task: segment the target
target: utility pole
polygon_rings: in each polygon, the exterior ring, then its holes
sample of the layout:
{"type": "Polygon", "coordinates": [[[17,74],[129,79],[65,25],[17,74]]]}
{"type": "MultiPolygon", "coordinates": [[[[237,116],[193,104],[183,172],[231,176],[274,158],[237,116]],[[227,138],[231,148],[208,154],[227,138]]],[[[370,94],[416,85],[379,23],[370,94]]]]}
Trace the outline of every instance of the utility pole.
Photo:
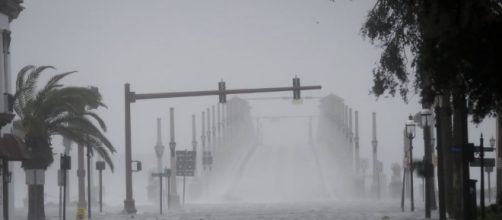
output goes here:
{"type": "Polygon", "coordinates": [[[125,143],[125,173],[126,193],[126,197],[124,201],[124,211],[127,213],[136,213],[137,211],[135,204],[135,200],[133,199],[132,180],[132,158],[131,141],[132,143],[131,136],[131,114],[130,107],[131,103],[135,100],[133,96],[134,93],[131,93],[129,84],[125,84],[125,143]]]}

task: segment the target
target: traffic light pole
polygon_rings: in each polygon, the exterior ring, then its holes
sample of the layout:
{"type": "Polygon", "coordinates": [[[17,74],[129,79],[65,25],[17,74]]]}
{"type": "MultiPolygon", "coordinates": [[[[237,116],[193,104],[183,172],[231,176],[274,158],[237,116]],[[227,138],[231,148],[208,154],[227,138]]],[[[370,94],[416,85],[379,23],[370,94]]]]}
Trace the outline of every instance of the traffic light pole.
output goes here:
{"type": "Polygon", "coordinates": [[[219,90],[193,91],[158,93],[153,93],[137,94],[130,90],[130,84],[126,83],[124,87],[125,107],[125,167],[126,197],[124,201],[124,211],[127,213],[136,213],[135,201],[133,197],[132,182],[132,171],[131,162],[132,164],[131,143],[132,140],[131,135],[131,103],[134,103],[138,100],[154,99],[173,98],[186,97],[207,96],[218,95],[220,98],[220,102],[224,102],[226,98],[226,95],[233,94],[264,93],[273,92],[294,91],[294,98],[300,98],[300,90],[316,90],[321,89],[321,86],[300,86],[299,78],[293,78],[293,87],[287,87],[258,88],[250,89],[240,89],[226,90],[224,83],[219,85],[219,90]]]}

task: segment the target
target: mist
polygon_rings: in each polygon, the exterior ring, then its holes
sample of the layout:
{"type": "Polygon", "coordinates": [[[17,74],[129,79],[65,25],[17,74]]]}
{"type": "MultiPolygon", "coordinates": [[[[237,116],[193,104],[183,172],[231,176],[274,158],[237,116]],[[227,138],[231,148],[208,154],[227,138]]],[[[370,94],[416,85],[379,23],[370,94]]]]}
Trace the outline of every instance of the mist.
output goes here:
{"type": "MultiPolygon", "coordinates": [[[[186,177],[186,209],[219,210],[222,204],[239,209],[248,205],[278,204],[283,206],[298,205],[309,210],[335,208],[358,213],[357,206],[372,207],[381,202],[384,210],[398,211],[399,200],[391,195],[389,187],[392,175],[391,164],[403,162],[403,129],[408,116],[416,114],[421,107],[418,95],[412,95],[406,104],[400,97],[376,97],[370,91],[373,84],[372,70],[381,52],[361,36],[360,28],[375,1],[282,0],[236,1],[213,0],[209,1],[139,1],[125,0],[103,1],[67,1],[46,0],[23,2],[24,10],[9,26],[12,33],[11,51],[12,75],[26,65],[53,65],[57,69],[41,77],[42,82],[57,73],[75,70],[79,72],[65,79],[65,85],[97,86],[108,108],[97,111],[109,127],[106,134],[118,151],[112,156],[116,170],[105,169],[103,179],[104,203],[108,213],[122,213],[125,196],[125,157],[124,84],[129,83],[136,94],[189,91],[216,90],[218,81],[225,81],[227,89],[290,87],[292,77],[299,76],[302,85],[321,85],[323,89],[301,91],[302,103],[293,103],[291,91],[275,93],[227,95],[228,104],[218,105],[218,96],[141,100],[131,104],[132,145],[132,159],[141,161],[143,170],[133,173],[133,194],[139,214],[158,212],[158,179],[151,176],[157,169],[157,159],[154,147],[157,142],[157,118],[161,118],[161,140],[165,149],[162,167],[170,168],[169,145],[169,108],[175,108],[176,150],[192,150],[192,115],[196,116],[197,161],[194,177],[186,177]],[[210,169],[203,170],[201,141],[201,113],[216,105],[226,108],[231,121],[210,147],[214,161],[210,169]],[[369,165],[364,173],[356,171],[354,144],[346,130],[348,114],[336,112],[343,105],[359,113],[359,145],[360,159],[368,161],[369,165]],[[372,170],[372,115],[375,111],[378,146],[377,157],[382,163],[380,194],[375,193],[372,170]],[[329,96],[338,96],[336,104],[325,108],[320,101],[329,96]],[[246,106],[242,109],[229,109],[228,105],[246,106]]],[[[25,210],[27,189],[23,168],[16,161],[13,173],[14,204],[16,209],[25,210]]],[[[45,202],[56,209],[59,199],[57,180],[58,159],[45,173],[45,202]]],[[[488,138],[495,134],[495,121],[491,117],[479,125],[469,124],[469,141],[477,143],[481,132],[488,138]]],[[[69,203],[77,202],[77,146],[72,144],[72,168],[69,172],[69,203]]],[[[414,141],[416,158],[421,158],[424,152],[422,131],[418,129],[414,141]]],[[[54,137],[51,142],[55,154],[64,153],[61,137],[54,137]]],[[[183,178],[177,177],[178,196],[182,194],[183,178]]],[[[97,172],[93,167],[92,176],[93,187],[97,187],[97,172]]],[[[474,178],[480,176],[474,168],[471,173],[474,178]]],[[[352,115],[352,133],[356,123],[352,115]]],[[[251,208],[243,212],[260,212],[251,208]]]]}

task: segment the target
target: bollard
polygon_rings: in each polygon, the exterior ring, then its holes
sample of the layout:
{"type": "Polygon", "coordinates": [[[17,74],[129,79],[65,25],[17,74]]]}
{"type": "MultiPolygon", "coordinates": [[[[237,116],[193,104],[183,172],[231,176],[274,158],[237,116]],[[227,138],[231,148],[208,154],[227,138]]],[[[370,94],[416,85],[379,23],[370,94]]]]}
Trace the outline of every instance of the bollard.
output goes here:
{"type": "Polygon", "coordinates": [[[76,216],[76,220],[84,220],[85,218],[86,208],[77,208],[76,216]]]}

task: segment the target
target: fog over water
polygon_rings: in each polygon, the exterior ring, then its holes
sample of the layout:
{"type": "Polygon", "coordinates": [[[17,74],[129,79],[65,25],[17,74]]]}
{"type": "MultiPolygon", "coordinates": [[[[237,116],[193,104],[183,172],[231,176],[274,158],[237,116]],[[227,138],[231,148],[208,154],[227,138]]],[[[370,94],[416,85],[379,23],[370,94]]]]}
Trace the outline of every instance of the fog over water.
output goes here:
{"type": "MultiPolygon", "coordinates": [[[[105,202],[108,206],[121,207],[125,198],[124,143],[124,83],[130,83],[132,92],[141,93],[167,92],[217,89],[217,81],[224,80],[228,89],[291,86],[291,79],[295,76],[300,77],[302,85],[322,85],[322,90],[302,91],[302,96],[322,97],[331,94],[341,97],[346,105],[359,112],[360,152],[362,158],[371,158],[371,113],[377,112],[378,157],[383,163],[383,172],[389,182],[391,163],[402,163],[403,149],[402,129],[408,116],[421,110],[418,95],[411,95],[409,103],[404,103],[400,98],[382,97],[378,100],[369,92],[373,82],[371,71],[381,52],[360,36],[360,28],[367,12],[374,5],[374,0],[344,1],[315,0],[199,1],[173,0],[135,1],[131,0],[83,1],[31,0],[24,3],[25,9],[11,25],[12,37],[11,49],[13,74],[27,64],[56,66],[58,72],[78,70],[77,74],[68,77],[64,82],[71,85],[93,85],[98,87],[108,108],[99,111],[108,126],[107,135],[118,150],[113,156],[116,169],[112,172],[108,169],[104,174],[105,202]]],[[[302,104],[292,104],[290,100],[250,100],[263,97],[292,97],[292,91],[273,94],[254,94],[238,96],[249,102],[249,115],[244,130],[234,130],[234,138],[215,148],[214,170],[187,179],[187,203],[281,203],[335,201],[352,201],[361,190],[354,190],[352,179],[352,166],[341,149],[349,145],[336,125],[320,125],[326,118],[321,116],[319,99],[305,99],[302,104]],[[256,137],[257,116],[312,116],[313,143],[309,143],[309,127],[307,118],[261,119],[260,142],[256,137]]],[[[162,118],[162,141],[166,149],[164,153],[164,167],[168,164],[169,143],[168,114],[169,108],[175,108],[177,149],[191,149],[191,114],[197,114],[197,141],[200,148],[200,114],[219,100],[216,96],[204,97],[138,101],[132,104],[132,133],[133,159],[143,161],[143,172],[133,173],[134,198],[139,206],[154,205],[158,200],[148,198],[149,175],[157,166],[154,148],[156,141],[156,118],[162,118]]],[[[58,202],[57,171],[59,159],[46,172],[46,202],[58,202]]],[[[477,143],[481,131],[489,138],[494,134],[495,122],[488,118],[479,126],[469,125],[469,141],[477,143]]],[[[24,174],[18,165],[14,175],[16,206],[21,207],[27,195],[24,174]]],[[[74,144],[70,177],[70,201],[77,200],[76,158],[77,152],[74,144]]],[[[414,155],[420,159],[424,153],[421,130],[417,129],[417,136],[414,140],[414,155]]],[[[63,150],[61,139],[57,137],[52,140],[55,154],[63,150]]],[[[367,171],[365,190],[370,191],[371,176],[371,164],[367,171]]],[[[474,169],[471,176],[479,177],[474,169]]],[[[178,190],[182,189],[179,177],[178,190]]]]}

